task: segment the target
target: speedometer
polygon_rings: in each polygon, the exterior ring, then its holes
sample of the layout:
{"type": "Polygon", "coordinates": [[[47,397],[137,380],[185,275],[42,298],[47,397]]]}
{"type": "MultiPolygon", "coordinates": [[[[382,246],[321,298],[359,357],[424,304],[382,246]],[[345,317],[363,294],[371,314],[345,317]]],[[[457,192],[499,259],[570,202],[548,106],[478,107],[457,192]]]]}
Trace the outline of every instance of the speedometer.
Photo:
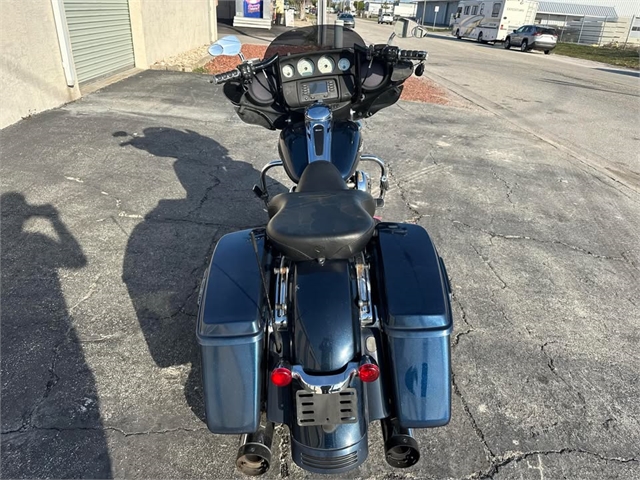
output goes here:
{"type": "Polygon", "coordinates": [[[326,74],[330,73],[333,71],[335,64],[333,60],[329,57],[325,56],[322,56],[318,61],[318,69],[321,73],[326,74]]]}
{"type": "Polygon", "coordinates": [[[304,58],[300,60],[299,60],[297,64],[297,69],[298,73],[302,76],[308,76],[313,75],[314,71],[314,65],[313,63],[310,59],[304,58]]]}

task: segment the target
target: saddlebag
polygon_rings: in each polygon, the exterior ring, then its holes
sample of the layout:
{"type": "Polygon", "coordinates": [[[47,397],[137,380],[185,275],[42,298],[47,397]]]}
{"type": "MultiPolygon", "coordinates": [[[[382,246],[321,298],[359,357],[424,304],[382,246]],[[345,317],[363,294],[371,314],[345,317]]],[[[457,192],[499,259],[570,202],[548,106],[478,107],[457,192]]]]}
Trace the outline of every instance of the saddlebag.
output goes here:
{"type": "MultiPolygon", "coordinates": [[[[250,234],[251,229],[224,235],[216,245],[209,268],[205,273],[200,294],[200,304],[197,322],[197,338],[201,348],[202,370],[206,419],[208,427],[213,433],[228,434],[253,433],[259,428],[262,381],[264,327],[261,312],[263,289],[260,272],[250,234]]],[[[254,230],[261,262],[264,250],[264,230],[254,230]]]]}
{"type": "Polygon", "coordinates": [[[444,265],[426,231],[419,225],[382,223],[378,225],[376,265],[377,288],[381,299],[383,329],[386,337],[391,390],[393,394],[395,413],[401,426],[409,428],[425,428],[446,425],[450,418],[450,336],[452,329],[452,317],[450,303],[450,289],[444,265]]]}

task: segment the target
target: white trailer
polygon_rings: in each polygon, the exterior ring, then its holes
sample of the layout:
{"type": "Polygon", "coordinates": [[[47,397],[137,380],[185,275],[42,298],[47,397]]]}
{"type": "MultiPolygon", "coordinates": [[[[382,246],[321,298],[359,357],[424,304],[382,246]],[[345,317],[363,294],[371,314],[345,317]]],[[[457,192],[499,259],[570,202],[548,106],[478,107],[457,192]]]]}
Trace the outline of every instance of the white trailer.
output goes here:
{"type": "Polygon", "coordinates": [[[488,42],[503,41],[511,31],[523,25],[534,24],[539,2],[532,0],[496,0],[492,1],[470,0],[462,0],[458,5],[457,11],[453,16],[452,34],[458,38],[470,38],[483,43],[488,42]]]}

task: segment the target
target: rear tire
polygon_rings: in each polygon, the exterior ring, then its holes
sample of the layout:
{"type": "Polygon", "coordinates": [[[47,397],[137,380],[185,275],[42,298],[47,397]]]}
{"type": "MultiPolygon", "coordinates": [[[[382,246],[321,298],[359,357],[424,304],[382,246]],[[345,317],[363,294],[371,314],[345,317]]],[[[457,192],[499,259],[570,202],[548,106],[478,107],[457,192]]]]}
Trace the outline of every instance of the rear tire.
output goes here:
{"type": "Polygon", "coordinates": [[[520,49],[523,52],[527,52],[528,48],[528,42],[525,38],[525,40],[523,40],[521,44],[520,49]]]}
{"type": "Polygon", "coordinates": [[[459,40],[463,37],[460,36],[460,30],[458,29],[457,28],[456,33],[455,35],[458,40],[459,40]]]}
{"type": "Polygon", "coordinates": [[[509,49],[511,48],[511,44],[510,39],[511,38],[507,37],[504,42],[504,48],[508,50],[509,49]]]}
{"type": "Polygon", "coordinates": [[[478,41],[480,43],[484,43],[482,39],[482,32],[480,32],[478,36],[477,42],[478,41]]]}
{"type": "Polygon", "coordinates": [[[544,54],[547,55],[551,54],[550,53],[550,50],[544,50],[544,54]]]}

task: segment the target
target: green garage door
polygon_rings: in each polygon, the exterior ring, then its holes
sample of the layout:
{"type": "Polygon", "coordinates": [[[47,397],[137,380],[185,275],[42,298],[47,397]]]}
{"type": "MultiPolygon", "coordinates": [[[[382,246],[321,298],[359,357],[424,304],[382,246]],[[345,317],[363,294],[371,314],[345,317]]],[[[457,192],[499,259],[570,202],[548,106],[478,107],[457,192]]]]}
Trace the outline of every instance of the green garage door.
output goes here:
{"type": "Polygon", "coordinates": [[[128,4],[128,0],[64,0],[64,6],[78,82],[81,83],[123,70],[134,66],[134,55],[128,4]]]}

